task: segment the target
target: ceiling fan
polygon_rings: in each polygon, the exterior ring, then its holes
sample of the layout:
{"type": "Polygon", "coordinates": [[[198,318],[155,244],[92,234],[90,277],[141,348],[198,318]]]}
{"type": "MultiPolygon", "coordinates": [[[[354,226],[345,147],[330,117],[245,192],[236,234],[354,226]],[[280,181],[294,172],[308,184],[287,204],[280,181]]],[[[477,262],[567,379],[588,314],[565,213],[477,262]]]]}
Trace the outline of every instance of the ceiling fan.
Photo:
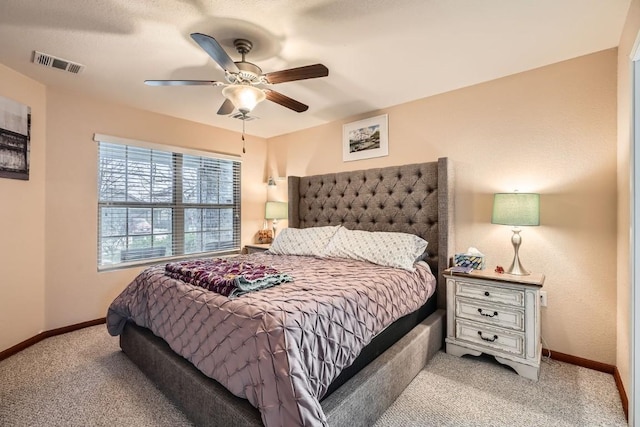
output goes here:
{"type": "Polygon", "coordinates": [[[328,68],[321,64],[317,64],[268,73],[263,73],[260,67],[252,63],[245,61],[245,55],[249,53],[253,46],[251,41],[244,39],[235,39],[234,44],[237,51],[242,57],[241,61],[234,62],[221,46],[213,37],[199,33],[192,33],[191,37],[225,71],[225,78],[228,83],[204,80],[145,80],[145,84],[152,86],[190,86],[194,85],[211,86],[224,86],[222,94],[226,98],[216,114],[223,115],[231,114],[236,108],[241,113],[243,118],[259,103],[267,99],[299,113],[308,110],[308,106],[269,88],[259,86],[328,76],[329,72],[328,68]]]}

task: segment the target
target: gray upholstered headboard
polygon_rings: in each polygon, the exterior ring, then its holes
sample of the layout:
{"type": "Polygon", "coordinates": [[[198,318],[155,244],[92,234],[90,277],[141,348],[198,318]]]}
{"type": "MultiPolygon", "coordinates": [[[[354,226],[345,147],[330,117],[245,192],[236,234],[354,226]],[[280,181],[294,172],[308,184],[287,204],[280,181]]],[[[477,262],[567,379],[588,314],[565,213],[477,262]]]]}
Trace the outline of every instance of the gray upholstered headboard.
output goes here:
{"type": "Polygon", "coordinates": [[[446,304],[445,282],[442,274],[453,254],[453,177],[451,164],[447,158],[441,158],[433,162],[301,177],[289,176],[289,227],[304,228],[331,225],[342,225],[350,229],[373,231],[392,231],[416,234],[429,242],[427,250],[429,256],[428,261],[438,280],[438,307],[445,308],[446,304]]]}

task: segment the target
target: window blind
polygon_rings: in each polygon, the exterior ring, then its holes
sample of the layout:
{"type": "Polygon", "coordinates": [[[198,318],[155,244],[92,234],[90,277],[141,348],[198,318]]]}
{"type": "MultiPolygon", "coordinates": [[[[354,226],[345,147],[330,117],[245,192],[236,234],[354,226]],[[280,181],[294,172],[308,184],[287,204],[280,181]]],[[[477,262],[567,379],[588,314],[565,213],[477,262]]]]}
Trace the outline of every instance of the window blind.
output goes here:
{"type": "Polygon", "coordinates": [[[106,269],[147,263],[158,260],[184,257],[207,253],[221,254],[240,250],[240,162],[208,155],[198,155],[131,145],[98,141],[98,269],[106,269]]]}

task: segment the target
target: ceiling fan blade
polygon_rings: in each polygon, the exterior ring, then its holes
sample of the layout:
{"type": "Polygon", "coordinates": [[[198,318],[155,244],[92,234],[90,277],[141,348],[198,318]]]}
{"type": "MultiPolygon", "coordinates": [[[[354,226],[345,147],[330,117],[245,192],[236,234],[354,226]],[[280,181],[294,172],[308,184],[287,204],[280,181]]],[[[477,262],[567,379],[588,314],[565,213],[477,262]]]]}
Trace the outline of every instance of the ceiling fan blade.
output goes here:
{"type": "Polygon", "coordinates": [[[316,64],[312,65],[289,69],[265,74],[265,77],[269,83],[274,84],[292,81],[308,79],[328,76],[329,72],[328,68],[322,64],[316,64]]]}
{"type": "Polygon", "coordinates": [[[225,100],[217,112],[218,115],[226,115],[230,114],[234,111],[235,107],[233,103],[228,99],[225,99],[225,100]]]}
{"type": "Polygon", "coordinates": [[[221,46],[213,37],[199,33],[192,33],[191,36],[194,41],[199,44],[201,48],[207,52],[224,70],[232,73],[236,73],[240,72],[237,66],[221,46]]]}
{"type": "Polygon", "coordinates": [[[144,84],[151,86],[218,86],[223,84],[216,81],[194,80],[145,80],[144,84]]]}
{"type": "Polygon", "coordinates": [[[269,89],[263,89],[266,95],[266,98],[271,101],[281,105],[292,110],[300,113],[308,110],[308,106],[299,102],[280,93],[269,89]]]}

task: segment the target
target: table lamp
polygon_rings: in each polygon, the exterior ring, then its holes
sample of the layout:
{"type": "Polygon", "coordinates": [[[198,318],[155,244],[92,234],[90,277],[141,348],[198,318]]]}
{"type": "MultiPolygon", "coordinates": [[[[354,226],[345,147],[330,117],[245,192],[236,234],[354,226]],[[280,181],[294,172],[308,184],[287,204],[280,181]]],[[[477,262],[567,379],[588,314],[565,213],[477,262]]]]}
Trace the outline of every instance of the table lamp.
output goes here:
{"type": "Polygon", "coordinates": [[[288,204],[285,202],[276,202],[270,201],[266,202],[265,211],[265,218],[272,221],[273,236],[275,239],[277,222],[280,219],[288,219],[288,204]]]}
{"type": "Polygon", "coordinates": [[[529,275],[530,273],[521,264],[518,253],[521,242],[520,230],[519,226],[539,226],[539,194],[533,193],[516,193],[498,193],[494,194],[493,210],[491,222],[494,224],[509,225],[514,226],[512,230],[513,234],[511,239],[514,249],[514,257],[511,265],[506,273],[514,275],[529,275]]]}

